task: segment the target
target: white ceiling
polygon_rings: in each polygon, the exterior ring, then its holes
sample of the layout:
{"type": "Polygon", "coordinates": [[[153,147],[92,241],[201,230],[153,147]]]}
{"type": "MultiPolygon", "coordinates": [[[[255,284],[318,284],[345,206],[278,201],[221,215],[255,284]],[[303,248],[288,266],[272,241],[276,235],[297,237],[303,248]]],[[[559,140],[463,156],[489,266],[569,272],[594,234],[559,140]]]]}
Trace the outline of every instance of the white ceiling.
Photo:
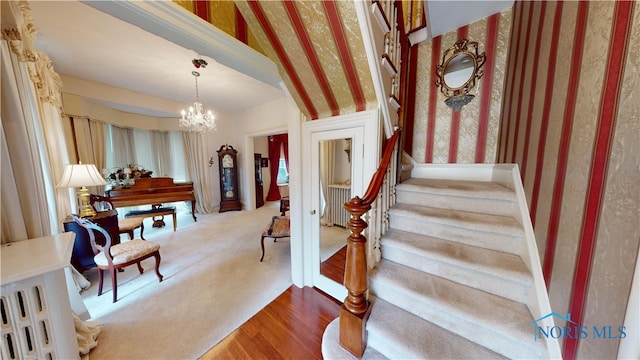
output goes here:
{"type": "Polygon", "coordinates": [[[284,94],[281,90],[223,65],[208,57],[157,36],[78,1],[30,1],[36,31],[36,47],[49,56],[57,73],[63,76],[63,92],[65,92],[64,79],[69,77],[87,80],[156,97],[158,107],[150,106],[143,108],[107,97],[99,98],[94,94],[90,100],[124,111],[161,117],[175,117],[179,109],[195,101],[195,81],[191,73],[195,68],[190,60],[203,57],[209,64],[206,68],[197,69],[200,73],[198,84],[201,102],[208,108],[224,112],[237,112],[269,101],[284,94]],[[175,114],[166,110],[176,108],[175,114]]]}
{"type": "Polygon", "coordinates": [[[425,11],[427,18],[427,25],[429,32],[431,38],[450,32],[458,28],[502,11],[513,6],[514,0],[496,0],[492,1],[480,0],[455,1],[437,0],[425,0],[425,11]]]}
{"type": "MultiPolygon", "coordinates": [[[[63,91],[83,96],[89,100],[123,111],[160,117],[176,117],[179,111],[195,101],[195,81],[191,73],[195,69],[190,60],[203,57],[209,65],[200,71],[198,83],[201,103],[215,111],[236,112],[262,104],[285,94],[277,86],[279,77],[272,62],[251,50],[240,50],[249,53],[248,61],[238,61],[238,52],[227,51],[236,42],[225,34],[221,35],[207,33],[208,29],[220,32],[196,16],[169,2],[140,2],[108,1],[88,2],[91,6],[77,0],[67,1],[29,1],[36,29],[36,46],[50,57],[55,69],[63,78],[63,91]],[[148,95],[144,105],[132,100],[131,92],[111,97],[111,91],[94,91],[89,94],[83,92],[82,82],[68,81],[66,90],[64,83],[69,78],[82,79],[148,95]],[[177,10],[180,24],[158,25],[157,21],[139,15],[138,7],[151,9],[153,14],[167,10],[175,16],[177,10]],[[217,37],[228,45],[216,49],[210,40],[217,37]],[[120,18],[115,17],[95,8],[102,9],[120,18]],[[142,24],[145,30],[130,23],[142,24]],[[187,48],[176,44],[187,44],[187,48]],[[192,35],[193,28],[197,34],[192,35]]],[[[431,38],[512,6],[513,1],[438,1],[425,1],[431,38]]]]}

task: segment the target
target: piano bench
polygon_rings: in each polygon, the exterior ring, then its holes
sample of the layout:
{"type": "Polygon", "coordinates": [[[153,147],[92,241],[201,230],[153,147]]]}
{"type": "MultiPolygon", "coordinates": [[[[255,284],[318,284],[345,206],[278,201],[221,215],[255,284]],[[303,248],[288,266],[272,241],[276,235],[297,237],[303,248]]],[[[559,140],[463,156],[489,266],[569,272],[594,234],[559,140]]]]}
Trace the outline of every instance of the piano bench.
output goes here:
{"type": "Polygon", "coordinates": [[[172,215],[174,232],[175,232],[177,227],[176,210],[175,206],[171,206],[167,207],[155,207],[151,209],[143,210],[136,210],[126,213],[125,218],[145,218],[149,217],[153,218],[154,222],[153,227],[164,227],[164,222],[163,218],[156,220],[155,217],[160,216],[168,215],[172,215]]]}

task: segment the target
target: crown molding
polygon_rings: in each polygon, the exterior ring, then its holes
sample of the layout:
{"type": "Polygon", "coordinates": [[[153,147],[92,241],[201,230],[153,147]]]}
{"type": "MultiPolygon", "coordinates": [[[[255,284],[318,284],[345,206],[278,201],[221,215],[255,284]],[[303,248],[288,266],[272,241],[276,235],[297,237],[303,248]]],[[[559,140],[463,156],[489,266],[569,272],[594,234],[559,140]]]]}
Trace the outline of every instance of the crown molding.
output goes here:
{"type": "Polygon", "coordinates": [[[119,19],[181,46],[192,50],[199,54],[210,58],[219,63],[272,86],[278,87],[281,79],[275,64],[265,56],[176,4],[170,1],[82,1],[84,4],[111,15],[119,19]]]}

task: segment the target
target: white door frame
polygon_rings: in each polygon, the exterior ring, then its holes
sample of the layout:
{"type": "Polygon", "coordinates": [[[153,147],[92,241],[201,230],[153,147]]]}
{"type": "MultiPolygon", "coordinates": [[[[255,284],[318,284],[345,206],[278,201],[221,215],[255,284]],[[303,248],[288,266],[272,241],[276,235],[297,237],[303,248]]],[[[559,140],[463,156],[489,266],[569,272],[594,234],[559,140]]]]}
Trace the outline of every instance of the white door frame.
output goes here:
{"type": "Polygon", "coordinates": [[[381,127],[378,110],[373,110],[308,122],[303,124],[303,136],[302,157],[304,165],[302,169],[303,190],[302,197],[302,230],[304,253],[304,272],[311,275],[307,285],[317,287],[338,300],[343,301],[347,294],[347,290],[343,285],[335,282],[320,274],[319,235],[319,186],[318,145],[319,141],[344,138],[352,138],[352,176],[351,180],[352,196],[363,195],[373,174],[376,170],[380,157],[380,145],[381,127]]]}

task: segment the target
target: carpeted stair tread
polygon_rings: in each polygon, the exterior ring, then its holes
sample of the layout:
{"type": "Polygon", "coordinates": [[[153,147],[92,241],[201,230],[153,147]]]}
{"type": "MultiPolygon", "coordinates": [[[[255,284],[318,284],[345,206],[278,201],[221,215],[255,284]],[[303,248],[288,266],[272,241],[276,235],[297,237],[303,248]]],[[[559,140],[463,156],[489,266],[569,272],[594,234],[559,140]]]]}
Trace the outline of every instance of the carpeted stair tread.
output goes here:
{"type": "Polygon", "coordinates": [[[462,180],[422,179],[424,178],[411,178],[397,185],[397,190],[447,195],[471,198],[483,198],[510,201],[515,201],[516,199],[514,191],[502,185],[492,182],[486,182],[462,180]]]}
{"type": "Polygon", "coordinates": [[[356,357],[340,345],[339,340],[339,318],[337,318],[327,325],[323,334],[322,345],[322,355],[323,359],[328,360],[386,360],[387,358],[374,349],[372,346],[367,346],[364,353],[361,358],[356,357]]]}
{"type": "Polygon", "coordinates": [[[515,212],[517,204],[514,191],[500,184],[487,182],[461,181],[448,181],[436,179],[424,179],[412,178],[396,186],[396,203],[401,204],[425,206],[436,208],[489,214],[503,216],[510,216],[515,212]]]}
{"type": "Polygon", "coordinates": [[[452,210],[414,205],[396,204],[389,211],[390,228],[400,230],[414,232],[420,234],[508,253],[519,254],[523,246],[524,232],[521,226],[511,217],[452,210]]]}
{"type": "Polygon", "coordinates": [[[382,256],[387,259],[438,276],[447,278],[453,281],[517,301],[525,302],[533,281],[532,275],[519,256],[511,254],[464,244],[399,230],[390,229],[385,234],[381,242],[382,250],[382,256]]]}
{"type": "Polygon", "coordinates": [[[537,358],[546,356],[545,345],[543,341],[534,342],[531,330],[533,319],[527,307],[523,304],[476,289],[386,260],[382,259],[370,278],[370,289],[374,295],[444,328],[510,358],[537,358]]]}
{"type": "Polygon", "coordinates": [[[480,232],[493,232],[513,236],[523,236],[522,226],[511,217],[461,211],[414,205],[401,204],[397,204],[389,210],[391,212],[400,215],[419,219],[444,225],[465,228],[470,228],[480,232]]]}
{"type": "Polygon", "coordinates": [[[504,359],[504,357],[486,348],[431,323],[384,300],[371,296],[370,300],[374,309],[367,323],[368,338],[370,346],[386,357],[392,359],[468,359],[472,358],[481,359],[504,359]]]}

